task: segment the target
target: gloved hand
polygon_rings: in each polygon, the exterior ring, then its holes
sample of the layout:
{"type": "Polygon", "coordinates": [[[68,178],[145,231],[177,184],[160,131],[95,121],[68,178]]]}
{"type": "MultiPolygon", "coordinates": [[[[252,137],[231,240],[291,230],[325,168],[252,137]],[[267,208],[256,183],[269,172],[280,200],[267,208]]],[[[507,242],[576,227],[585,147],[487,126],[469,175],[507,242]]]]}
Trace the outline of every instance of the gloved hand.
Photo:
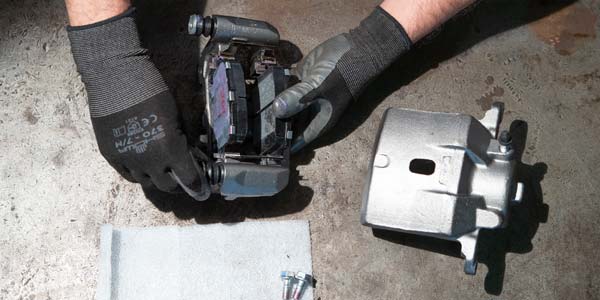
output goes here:
{"type": "Polygon", "coordinates": [[[187,140],[181,129],[176,104],[160,74],[149,58],[148,51],[141,46],[134,18],[135,10],[131,8],[123,14],[95,24],[68,28],[72,51],[78,70],[87,89],[91,119],[100,152],[113,167],[127,180],[140,183],[144,186],[156,186],[160,190],[169,192],[178,190],[178,184],[185,190],[199,191],[206,182],[188,148],[187,140]]]}
{"type": "Polygon", "coordinates": [[[357,98],[366,86],[396,59],[410,48],[412,43],[402,26],[394,18],[378,6],[371,15],[361,22],[359,26],[348,33],[336,36],[319,45],[306,56],[292,72],[302,81],[278,95],[273,107],[278,118],[288,118],[309,107],[316,109],[317,113],[302,134],[296,137],[292,146],[292,153],[296,152],[331,128],[338,120],[351,101],[357,98]]]}

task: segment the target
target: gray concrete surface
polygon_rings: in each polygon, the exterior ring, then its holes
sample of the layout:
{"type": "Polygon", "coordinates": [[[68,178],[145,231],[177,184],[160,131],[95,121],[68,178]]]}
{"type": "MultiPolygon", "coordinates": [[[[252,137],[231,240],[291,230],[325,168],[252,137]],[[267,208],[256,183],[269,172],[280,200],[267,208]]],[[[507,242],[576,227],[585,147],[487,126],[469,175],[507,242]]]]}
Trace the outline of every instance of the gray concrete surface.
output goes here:
{"type": "MultiPolygon", "coordinates": [[[[321,140],[321,147],[296,157],[296,174],[290,187],[280,197],[229,202],[215,200],[200,204],[186,199],[153,194],[150,202],[139,186],[124,181],[105,163],[96,149],[83,87],[73,64],[65,31],[66,19],[62,0],[3,0],[0,4],[0,225],[0,299],[92,299],[96,283],[100,224],[142,226],[247,221],[270,219],[309,219],[311,224],[315,276],[318,280],[316,296],[322,299],[600,299],[600,232],[600,187],[597,171],[600,167],[600,84],[599,1],[585,0],[564,8],[525,1],[489,1],[447,25],[437,37],[403,59],[373,85],[340,123],[337,132],[321,140]],[[385,108],[396,107],[467,113],[479,116],[495,99],[506,102],[505,128],[511,125],[524,158],[518,174],[528,184],[525,204],[513,210],[513,225],[499,233],[484,233],[478,273],[473,277],[462,274],[462,260],[456,257],[457,249],[448,244],[404,235],[377,234],[358,224],[361,192],[374,135],[385,108]]],[[[205,12],[229,14],[265,19],[278,26],[284,38],[297,44],[304,53],[325,39],[358,23],[377,4],[377,0],[316,1],[300,0],[208,0],[205,12]]],[[[193,85],[197,42],[184,34],[188,14],[204,5],[187,0],[167,1],[141,1],[142,32],[192,128],[198,94],[193,85]]]]}

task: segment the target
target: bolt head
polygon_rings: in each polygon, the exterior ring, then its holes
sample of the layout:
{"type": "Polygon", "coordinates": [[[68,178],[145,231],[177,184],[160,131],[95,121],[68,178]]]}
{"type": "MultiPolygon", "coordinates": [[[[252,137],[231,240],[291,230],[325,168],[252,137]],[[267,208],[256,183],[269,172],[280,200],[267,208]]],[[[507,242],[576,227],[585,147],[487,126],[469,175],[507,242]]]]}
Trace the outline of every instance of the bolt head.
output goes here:
{"type": "Polygon", "coordinates": [[[501,132],[498,140],[499,140],[500,145],[505,146],[507,146],[511,144],[512,143],[512,139],[511,135],[509,131],[508,131],[505,130],[501,132]]]}
{"type": "Polygon", "coordinates": [[[199,35],[202,33],[203,27],[203,20],[202,16],[194,14],[190,16],[188,24],[188,34],[193,35],[199,35]]]}
{"type": "Polygon", "coordinates": [[[312,276],[303,272],[297,272],[295,276],[296,279],[298,280],[310,282],[312,281],[312,276]]]}
{"type": "Polygon", "coordinates": [[[283,271],[280,273],[280,277],[283,279],[287,279],[296,277],[294,272],[287,271],[283,271]]]}

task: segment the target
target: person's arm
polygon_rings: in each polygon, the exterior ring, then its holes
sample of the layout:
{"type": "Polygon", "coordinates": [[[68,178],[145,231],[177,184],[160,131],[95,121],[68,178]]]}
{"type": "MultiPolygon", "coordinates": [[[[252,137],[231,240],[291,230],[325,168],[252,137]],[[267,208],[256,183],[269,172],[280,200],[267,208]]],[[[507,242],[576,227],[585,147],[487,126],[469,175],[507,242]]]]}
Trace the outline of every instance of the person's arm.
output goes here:
{"type": "Polygon", "coordinates": [[[280,118],[288,118],[309,107],[313,108],[317,113],[303,132],[294,139],[291,152],[296,152],[333,127],[352,100],[357,99],[367,85],[400,56],[409,50],[413,43],[425,36],[458,12],[474,2],[476,0],[385,0],[382,4],[357,27],[346,33],[334,37],[319,45],[304,58],[293,72],[302,81],[278,95],[274,103],[275,114],[280,118]]]}
{"type": "Polygon", "coordinates": [[[130,8],[131,5],[130,0],[104,0],[100,1],[96,0],[65,0],[65,2],[69,19],[69,24],[72,26],[80,26],[87,25],[103,21],[123,13],[130,8]]]}
{"type": "MultiPolygon", "coordinates": [[[[199,170],[195,161],[190,152],[186,138],[182,131],[176,104],[161,75],[151,60],[148,51],[141,44],[135,21],[135,9],[130,7],[130,0],[65,0],[71,25],[67,28],[73,56],[82,80],[86,87],[91,119],[100,152],[106,159],[122,176],[130,181],[140,183],[144,186],[154,186],[163,191],[176,191],[180,185],[187,191],[206,191],[206,178],[199,170]]],[[[207,193],[197,196],[204,199],[207,193]]]]}
{"type": "Polygon", "coordinates": [[[398,22],[404,27],[412,42],[416,42],[434,30],[459,12],[475,2],[475,0],[384,0],[380,6],[392,16],[398,22]]]}

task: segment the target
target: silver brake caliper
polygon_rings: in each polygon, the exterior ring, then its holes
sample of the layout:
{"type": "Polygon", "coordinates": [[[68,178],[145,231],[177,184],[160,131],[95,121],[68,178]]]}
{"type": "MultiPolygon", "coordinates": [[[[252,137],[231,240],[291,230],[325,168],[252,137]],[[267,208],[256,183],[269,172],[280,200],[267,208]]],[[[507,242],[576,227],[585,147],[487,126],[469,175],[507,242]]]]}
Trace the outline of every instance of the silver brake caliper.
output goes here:
{"type": "Polygon", "coordinates": [[[481,228],[497,228],[507,226],[509,202],[521,200],[523,185],[514,180],[515,159],[508,131],[498,133],[503,111],[502,103],[495,103],[482,120],[478,120],[469,115],[420,111],[401,109],[389,109],[385,114],[370,167],[361,213],[361,224],[377,228],[393,230],[457,241],[461,243],[461,251],[466,260],[464,269],[467,274],[475,274],[477,265],[475,254],[478,233],[481,228]]]}

